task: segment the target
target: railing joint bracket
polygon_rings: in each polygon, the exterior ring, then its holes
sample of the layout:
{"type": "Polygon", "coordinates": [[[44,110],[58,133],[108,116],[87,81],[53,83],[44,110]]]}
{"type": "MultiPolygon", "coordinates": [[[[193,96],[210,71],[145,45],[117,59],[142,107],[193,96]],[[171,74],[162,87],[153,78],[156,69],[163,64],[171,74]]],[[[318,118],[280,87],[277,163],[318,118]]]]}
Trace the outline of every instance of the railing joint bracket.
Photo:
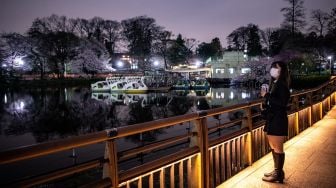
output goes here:
{"type": "Polygon", "coordinates": [[[107,134],[107,137],[111,138],[112,137],[116,137],[118,134],[118,129],[116,128],[111,128],[113,129],[106,130],[107,134]]]}

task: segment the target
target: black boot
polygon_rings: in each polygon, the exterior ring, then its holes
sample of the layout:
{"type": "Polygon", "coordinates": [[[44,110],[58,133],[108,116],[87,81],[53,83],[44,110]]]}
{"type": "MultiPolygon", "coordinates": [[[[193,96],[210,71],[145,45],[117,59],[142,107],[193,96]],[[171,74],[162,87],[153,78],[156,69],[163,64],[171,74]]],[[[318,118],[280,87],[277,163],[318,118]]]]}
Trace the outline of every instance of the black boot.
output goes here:
{"type": "Polygon", "coordinates": [[[263,181],[272,182],[276,182],[283,183],[283,180],[285,175],[283,169],[284,162],[285,158],[285,154],[283,153],[275,153],[274,151],[275,161],[275,169],[273,174],[267,177],[263,177],[262,179],[263,181]]]}
{"type": "MultiPolygon", "coordinates": [[[[275,154],[274,149],[271,149],[272,154],[274,163],[274,167],[275,169],[276,163],[275,154]]],[[[271,176],[275,171],[275,170],[272,171],[267,173],[264,173],[264,176],[267,177],[271,176]]]]}

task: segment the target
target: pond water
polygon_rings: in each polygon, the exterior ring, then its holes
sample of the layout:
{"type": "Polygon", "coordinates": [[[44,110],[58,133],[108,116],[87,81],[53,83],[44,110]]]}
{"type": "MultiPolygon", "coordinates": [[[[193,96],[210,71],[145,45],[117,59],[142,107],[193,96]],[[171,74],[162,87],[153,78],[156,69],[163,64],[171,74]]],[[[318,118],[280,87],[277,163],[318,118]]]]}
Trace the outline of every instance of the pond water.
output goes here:
{"type": "MultiPolygon", "coordinates": [[[[258,91],[248,89],[219,87],[201,91],[188,90],[184,91],[173,90],[166,93],[129,94],[119,93],[92,93],[88,87],[73,87],[71,88],[40,88],[15,90],[5,89],[0,89],[0,151],[6,150],[29,145],[91,133],[110,128],[125,126],[194,112],[200,110],[204,110],[247,102],[258,97],[258,91]]],[[[104,156],[104,142],[90,146],[74,149],[22,162],[0,166],[0,176],[6,180],[1,183],[2,185],[26,177],[73,165],[104,156]]],[[[123,151],[160,140],[190,132],[190,123],[185,123],[181,125],[130,136],[116,140],[118,151],[123,151]]],[[[163,151],[153,152],[139,156],[123,163],[117,168],[121,170],[138,165],[178,150],[184,147],[190,147],[187,143],[163,151]]],[[[99,171],[93,178],[99,178],[103,172],[99,171]]],[[[231,131],[238,130],[234,127],[231,131]]]]}
{"type": "Polygon", "coordinates": [[[93,93],[87,88],[74,87],[72,88],[53,88],[13,90],[8,89],[0,90],[0,151],[9,149],[20,146],[28,145],[90,133],[103,130],[109,128],[124,126],[190,113],[199,110],[204,110],[223,106],[227,106],[252,100],[257,98],[258,92],[254,90],[235,88],[212,88],[209,90],[193,91],[195,90],[173,90],[166,93],[131,94],[117,93],[93,93]]]}

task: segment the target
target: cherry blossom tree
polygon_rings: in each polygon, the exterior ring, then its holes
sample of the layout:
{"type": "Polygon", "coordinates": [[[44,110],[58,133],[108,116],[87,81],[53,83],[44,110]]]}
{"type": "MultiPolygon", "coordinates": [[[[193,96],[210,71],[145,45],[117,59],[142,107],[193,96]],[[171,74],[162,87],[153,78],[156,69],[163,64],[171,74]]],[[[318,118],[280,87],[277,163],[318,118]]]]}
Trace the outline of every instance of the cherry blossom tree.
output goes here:
{"type": "Polygon", "coordinates": [[[250,68],[250,70],[248,73],[240,75],[236,77],[231,81],[235,82],[241,82],[254,81],[260,83],[267,83],[270,78],[268,71],[270,68],[271,62],[272,62],[276,59],[272,58],[260,58],[262,59],[248,61],[242,66],[245,68],[250,68]]]}
{"type": "Polygon", "coordinates": [[[114,71],[114,70],[109,62],[110,61],[109,54],[102,44],[97,42],[88,40],[83,38],[78,49],[78,54],[74,60],[69,64],[71,64],[71,68],[70,72],[72,73],[83,74],[83,73],[87,75],[90,74],[92,75],[99,72],[109,72],[114,71]]]}
{"type": "Polygon", "coordinates": [[[17,33],[2,33],[0,39],[0,46],[2,54],[2,61],[1,65],[2,69],[8,71],[11,78],[12,77],[14,76],[14,72],[28,70],[30,69],[30,66],[24,62],[24,58],[27,56],[28,46],[27,37],[17,33]]]}

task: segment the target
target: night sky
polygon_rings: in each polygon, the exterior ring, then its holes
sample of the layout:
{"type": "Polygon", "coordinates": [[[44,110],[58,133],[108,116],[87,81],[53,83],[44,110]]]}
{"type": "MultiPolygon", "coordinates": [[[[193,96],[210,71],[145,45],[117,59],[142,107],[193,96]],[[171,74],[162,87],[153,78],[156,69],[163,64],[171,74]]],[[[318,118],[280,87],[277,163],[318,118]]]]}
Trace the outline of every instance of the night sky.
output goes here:
{"type": "MultiPolygon", "coordinates": [[[[288,5],[284,0],[0,0],[0,32],[18,32],[23,33],[29,28],[34,18],[50,16],[51,14],[64,15],[70,18],[75,18],[79,17],[88,19],[97,16],[107,19],[120,21],[129,18],[142,15],[146,15],[155,18],[158,24],[162,26],[176,34],[180,33],[189,38],[194,38],[202,42],[208,42],[215,37],[219,37],[223,43],[223,47],[227,45],[225,39],[228,34],[238,27],[252,23],[257,24],[262,29],[268,27],[279,27],[283,19],[283,16],[279,9],[288,5]]],[[[305,0],[306,14],[309,15],[312,9],[320,9],[327,12],[336,7],[336,0],[305,0]]]]}

